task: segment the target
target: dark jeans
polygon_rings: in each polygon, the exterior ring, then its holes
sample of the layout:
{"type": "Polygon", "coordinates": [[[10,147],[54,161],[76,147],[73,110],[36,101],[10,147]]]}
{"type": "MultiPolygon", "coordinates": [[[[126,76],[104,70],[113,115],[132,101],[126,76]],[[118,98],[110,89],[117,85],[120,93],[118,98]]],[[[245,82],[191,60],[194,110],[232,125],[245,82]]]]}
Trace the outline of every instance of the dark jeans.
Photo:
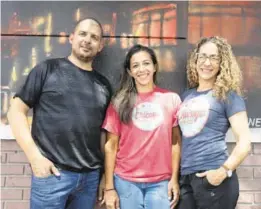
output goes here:
{"type": "Polygon", "coordinates": [[[46,178],[40,178],[33,176],[32,177],[31,197],[30,206],[31,209],[88,209],[93,209],[95,205],[97,192],[99,181],[100,171],[98,170],[91,171],[87,173],[79,173],[62,170],[60,170],[61,176],[59,177],[52,175],[46,178]]]}
{"type": "Polygon", "coordinates": [[[235,209],[237,202],[239,194],[239,187],[238,178],[236,172],[233,172],[232,178],[227,178],[218,186],[214,186],[209,183],[205,176],[203,179],[198,177],[194,174],[196,173],[192,174],[181,176],[179,181],[180,187],[180,199],[177,209],[235,209]]]}

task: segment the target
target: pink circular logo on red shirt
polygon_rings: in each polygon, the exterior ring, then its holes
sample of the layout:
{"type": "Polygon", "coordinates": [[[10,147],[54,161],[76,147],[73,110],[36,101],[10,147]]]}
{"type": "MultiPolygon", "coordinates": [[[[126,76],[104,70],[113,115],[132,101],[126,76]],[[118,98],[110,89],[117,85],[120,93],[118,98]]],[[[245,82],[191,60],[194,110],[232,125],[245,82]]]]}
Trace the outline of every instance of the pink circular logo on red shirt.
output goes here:
{"type": "Polygon", "coordinates": [[[151,131],[155,129],[162,123],[163,119],[163,113],[161,108],[159,104],[158,104],[146,102],[140,104],[135,107],[132,113],[132,120],[135,126],[142,130],[147,131],[151,131]]]}

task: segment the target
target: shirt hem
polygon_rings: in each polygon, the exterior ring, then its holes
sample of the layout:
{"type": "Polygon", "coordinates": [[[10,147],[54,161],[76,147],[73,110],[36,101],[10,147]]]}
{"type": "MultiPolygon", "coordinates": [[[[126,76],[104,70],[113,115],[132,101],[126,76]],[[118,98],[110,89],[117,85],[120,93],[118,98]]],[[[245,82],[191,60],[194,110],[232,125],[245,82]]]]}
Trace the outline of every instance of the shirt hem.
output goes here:
{"type": "Polygon", "coordinates": [[[143,178],[127,177],[115,172],[115,174],[119,176],[121,178],[128,181],[140,183],[151,183],[158,182],[166,180],[170,180],[171,178],[171,174],[165,175],[160,177],[144,178],[143,178]]]}

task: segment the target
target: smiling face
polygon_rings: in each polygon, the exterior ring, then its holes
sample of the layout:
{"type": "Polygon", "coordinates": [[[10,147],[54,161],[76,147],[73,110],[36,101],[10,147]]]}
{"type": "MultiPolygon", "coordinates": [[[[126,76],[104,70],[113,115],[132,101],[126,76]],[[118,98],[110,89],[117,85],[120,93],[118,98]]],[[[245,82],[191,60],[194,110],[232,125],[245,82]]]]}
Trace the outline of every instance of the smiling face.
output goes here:
{"type": "Polygon", "coordinates": [[[154,83],[153,80],[154,74],[156,71],[156,69],[151,57],[150,54],[145,51],[139,51],[132,56],[130,60],[130,65],[129,74],[134,78],[137,89],[146,88],[153,88],[154,83]]]}
{"type": "Polygon", "coordinates": [[[217,46],[213,43],[211,42],[207,42],[201,46],[197,55],[197,71],[199,80],[199,84],[202,81],[206,82],[210,83],[209,82],[214,84],[215,81],[218,73],[219,71],[220,58],[217,46]]]}
{"type": "Polygon", "coordinates": [[[70,35],[69,40],[72,46],[72,55],[75,58],[84,62],[89,62],[87,61],[93,60],[97,53],[101,51],[103,46],[102,43],[102,32],[100,26],[94,20],[88,19],[84,20],[77,25],[79,26],[76,26],[75,31],[70,35]]]}

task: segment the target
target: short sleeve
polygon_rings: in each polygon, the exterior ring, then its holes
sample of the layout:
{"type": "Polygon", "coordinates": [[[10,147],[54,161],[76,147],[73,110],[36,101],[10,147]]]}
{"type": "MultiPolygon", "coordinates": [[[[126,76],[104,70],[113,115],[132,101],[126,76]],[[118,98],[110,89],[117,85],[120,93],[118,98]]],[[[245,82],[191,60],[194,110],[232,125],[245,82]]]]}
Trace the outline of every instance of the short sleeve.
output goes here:
{"type": "Polygon", "coordinates": [[[107,109],[106,114],[102,127],[104,129],[111,133],[116,134],[114,135],[120,136],[121,123],[118,114],[112,104],[110,103],[108,108],[107,109]]]}
{"type": "Polygon", "coordinates": [[[195,90],[195,88],[193,89],[188,89],[184,91],[181,95],[181,101],[183,102],[188,95],[193,91],[195,90]]]}
{"type": "Polygon", "coordinates": [[[242,111],[246,111],[246,108],[245,103],[243,98],[236,93],[234,92],[230,92],[226,101],[225,102],[225,109],[227,117],[229,118],[233,115],[237,113],[242,111]]]}
{"type": "Polygon", "coordinates": [[[21,88],[15,95],[14,97],[18,97],[27,105],[31,108],[32,108],[38,103],[40,96],[42,92],[42,87],[43,87],[47,72],[47,66],[45,62],[44,62],[35,66],[31,71],[26,80],[24,84],[21,88]]]}
{"type": "Polygon", "coordinates": [[[173,101],[173,117],[172,115],[173,121],[173,125],[171,126],[176,127],[178,124],[178,116],[177,114],[181,104],[181,100],[179,96],[180,95],[174,94],[173,95],[173,99],[172,97],[173,101]]]}

